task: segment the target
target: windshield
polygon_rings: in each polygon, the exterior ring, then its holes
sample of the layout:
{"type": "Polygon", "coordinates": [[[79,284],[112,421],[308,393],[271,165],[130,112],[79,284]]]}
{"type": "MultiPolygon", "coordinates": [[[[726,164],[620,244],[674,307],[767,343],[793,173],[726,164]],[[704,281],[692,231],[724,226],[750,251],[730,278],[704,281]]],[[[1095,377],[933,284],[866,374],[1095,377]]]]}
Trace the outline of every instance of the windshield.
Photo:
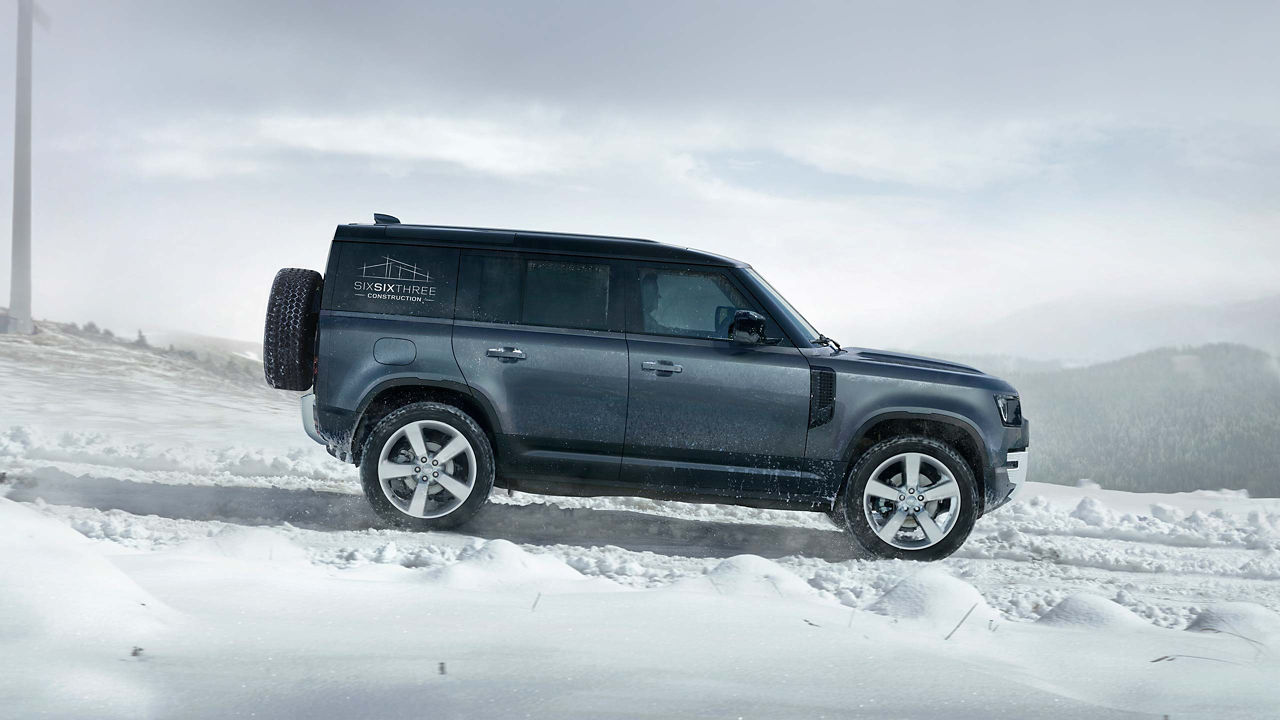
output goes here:
{"type": "Polygon", "coordinates": [[[802,328],[808,341],[813,342],[819,337],[820,333],[779,293],[756,271],[752,268],[747,268],[746,272],[758,283],[761,289],[769,293],[777,307],[785,313],[792,324],[802,328]]]}

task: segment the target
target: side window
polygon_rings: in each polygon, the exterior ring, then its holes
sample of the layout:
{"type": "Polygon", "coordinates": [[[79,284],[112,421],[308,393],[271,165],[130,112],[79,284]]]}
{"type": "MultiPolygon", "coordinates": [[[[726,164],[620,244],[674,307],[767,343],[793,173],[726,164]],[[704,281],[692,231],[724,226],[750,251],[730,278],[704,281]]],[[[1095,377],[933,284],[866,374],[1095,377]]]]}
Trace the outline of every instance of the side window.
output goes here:
{"type": "Polygon", "coordinates": [[[525,293],[522,317],[525,324],[596,330],[607,330],[610,284],[610,266],[605,264],[540,260],[528,260],[526,264],[525,293]]]}
{"type": "Polygon", "coordinates": [[[336,272],[325,278],[327,308],[336,310],[449,318],[454,313],[454,295],[459,253],[458,249],[382,244],[345,242],[335,244],[330,253],[337,253],[336,272]]]}
{"type": "Polygon", "coordinates": [[[461,261],[457,319],[592,330],[610,330],[609,311],[614,271],[610,263],[570,260],[565,258],[520,256],[511,254],[500,255],[464,254],[461,261]]]}
{"type": "Polygon", "coordinates": [[[640,267],[638,276],[640,298],[638,332],[657,335],[715,339],[727,338],[729,325],[737,309],[756,309],[722,273],[670,268],[640,267]]]}
{"type": "Polygon", "coordinates": [[[463,254],[460,264],[456,319],[506,323],[520,323],[523,279],[523,261],[515,255],[483,255],[463,254]]]}

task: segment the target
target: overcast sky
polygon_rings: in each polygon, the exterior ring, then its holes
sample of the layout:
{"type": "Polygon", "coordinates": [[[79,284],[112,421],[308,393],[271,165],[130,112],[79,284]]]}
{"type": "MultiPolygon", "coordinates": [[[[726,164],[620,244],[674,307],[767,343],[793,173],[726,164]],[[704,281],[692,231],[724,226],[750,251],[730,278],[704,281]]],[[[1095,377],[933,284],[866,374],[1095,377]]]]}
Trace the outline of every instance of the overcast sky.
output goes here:
{"type": "MultiPolygon", "coordinates": [[[[475,3],[43,2],[53,27],[35,31],[34,313],[49,319],[98,322],[121,332],[164,327],[248,339],[260,338],[268,284],[279,266],[321,267],[334,226],[387,211],[409,221],[641,236],[711,250],[751,262],[818,327],[848,344],[929,347],[925,337],[1037,304],[1115,298],[1124,303],[1239,300],[1280,292],[1280,3],[613,3],[475,3]]],[[[0,292],[8,299],[12,144],[0,142],[0,292]]],[[[11,108],[15,3],[7,2],[0,28],[0,95],[11,108]]],[[[2,137],[12,138],[12,112],[0,113],[2,137]]]]}

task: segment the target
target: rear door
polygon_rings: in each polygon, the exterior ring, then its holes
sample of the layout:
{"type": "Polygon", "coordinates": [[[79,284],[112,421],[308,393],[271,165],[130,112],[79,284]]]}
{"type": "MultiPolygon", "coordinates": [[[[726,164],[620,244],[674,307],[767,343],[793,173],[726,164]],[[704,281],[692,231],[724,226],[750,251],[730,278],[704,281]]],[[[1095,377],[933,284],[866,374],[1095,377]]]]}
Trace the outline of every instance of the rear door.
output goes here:
{"type": "Polygon", "coordinates": [[[488,400],[500,422],[499,450],[503,477],[536,489],[535,483],[579,480],[610,483],[617,481],[624,439],[627,399],[627,346],[624,335],[618,264],[607,260],[569,256],[466,251],[461,254],[453,343],[454,354],[468,384],[488,400]]]}
{"type": "MultiPolygon", "coordinates": [[[[728,326],[737,308],[768,314],[745,293],[726,268],[693,269],[675,265],[637,263],[633,272],[633,310],[628,317],[629,375],[630,393],[622,480],[644,486],[743,497],[773,498],[807,494],[813,485],[804,461],[809,407],[809,365],[798,349],[784,338],[779,345],[743,345],[727,340],[728,326]]],[[[777,338],[782,334],[770,320],[768,333],[777,338]]]]}
{"type": "Polygon", "coordinates": [[[387,381],[424,379],[459,384],[462,380],[450,346],[459,255],[458,248],[389,243],[335,242],[331,249],[318,332],[316,397],[320,412],[341,411],[345,417],[357,411],[372,389],[387,381]],[[393,348],[392,358],[381,353],[393,348]]]}

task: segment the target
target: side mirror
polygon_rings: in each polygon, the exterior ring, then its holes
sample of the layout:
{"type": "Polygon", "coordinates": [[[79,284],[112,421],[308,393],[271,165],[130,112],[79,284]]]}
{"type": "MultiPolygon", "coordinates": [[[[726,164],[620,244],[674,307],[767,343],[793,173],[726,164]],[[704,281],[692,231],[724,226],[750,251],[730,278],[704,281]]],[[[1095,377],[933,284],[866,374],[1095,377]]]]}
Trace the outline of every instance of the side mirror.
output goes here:
{"type": "Polygon", "coordinates": [[[760,314],[749,310],[737,309],[729,326],[728,333],[729,339],[737,343],[750,344],[760,344],[765,342],[765,318],[760,314]]]}

